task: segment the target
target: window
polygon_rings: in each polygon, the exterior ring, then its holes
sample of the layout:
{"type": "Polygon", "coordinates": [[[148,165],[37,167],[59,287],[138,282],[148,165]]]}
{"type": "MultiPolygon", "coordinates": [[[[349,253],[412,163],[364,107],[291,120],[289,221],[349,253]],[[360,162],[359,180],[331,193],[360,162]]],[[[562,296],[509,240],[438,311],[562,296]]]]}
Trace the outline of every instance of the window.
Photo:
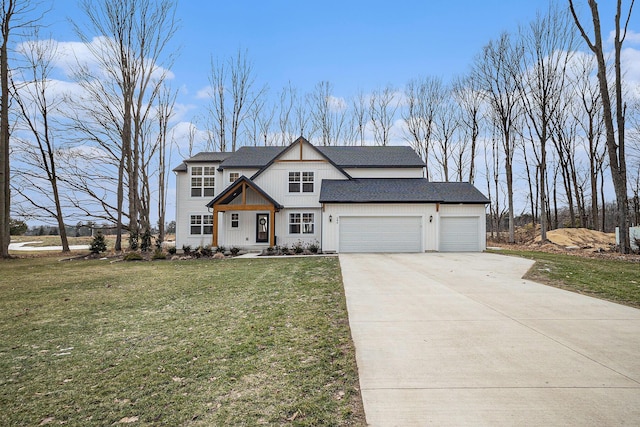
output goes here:
{"type": "Polygon", "coordinates": [[[300,172],[289,172],[289,192],[300,192],[300,172]]]}
{"type": "Polygon", "coordinates": [[[231,227],[234,228],[238,228],[239,226],[239,214],[237,213],[232,213],[231,216],[231,227]]]}
{"type": "Polygon", "coordinates": [[[237,172],[231,172],[229,176],[229,180],[231,184],[232,183],[239,179],[240,174],[237,172]]]}
{"type": "Polygon", "coordinates": [[[300,192],[306,192],[304,193],[314,192],[314,172],[289,172],[289,193],[300,192]]]}
{"type": "Polygon", "coordinates": [[[289,213],[289,234],[314,234],[314,213],[289,213]]]}
{"type": "Polygon", "coordinates": [[[201,167],[203,166],[191,167],[191,197],[214,197],[215,181],[215,167],[209,166],[201,167]]]}
{"type": "Polygon", "coordinates": [[[305,192],[313,192],[314,190],[314,172],[303,172],[302,175],[302,191],[305,192]]]}
{"type": "Polygon", "coordinates": [[[213,235],[213,215],[190,215],[190,235],[213,235]]]}

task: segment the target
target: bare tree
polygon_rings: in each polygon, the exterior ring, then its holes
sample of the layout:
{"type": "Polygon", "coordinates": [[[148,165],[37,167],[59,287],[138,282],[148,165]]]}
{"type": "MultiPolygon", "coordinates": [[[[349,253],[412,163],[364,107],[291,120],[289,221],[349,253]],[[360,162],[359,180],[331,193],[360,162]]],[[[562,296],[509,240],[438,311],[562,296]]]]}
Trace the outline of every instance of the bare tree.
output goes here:
{"type": "Polygon", "coordinates": [[[491,42],[483,48],[482,54],[475,60],[474,73],[477,77],[489,107],[497,123],[501,136],[505,167],[507,190],[509,225],[509,242],[513,243],[515,239],[513,184],[513,163],[515,147],[515,136],[514,127],[517,118],[520,114],[521,96],[518,90],[519,69],[522,55],[522,49],[515,45],[507,33],[503,33],[499,39],[491,42]]]}
{"type": "Polygon", "coordinates": [[[629,253],[630,247],[630,242],[628,230],[628,222],[627,178],[625,148],[625,114],[626,106],[623,100],[621,60],[622,47],[627,34],[627,30],[634,4],[634,0],[630,4],[624,18],[622,8],[622,0],[616,2],[614,45],[614,88],[615,104],[612,103],[607,72],[607,65],[602,38],[601,25],[598,5],[595,0],[587,0],[591,13],[593,32],[593,37],[588,35],[576,12],[573,1],[569,0],[569,5],[574,21],[587,45],[596,57],[598,71],[597,75],[599,84],[606,132],[606,143],[609,156],[609,166],[616,195],[617,209],[617,220],[619,229],[620,253],[629,253]]]}
{"type": "Polygon", "coordinates": [[[314,91],[310,95],[311,116],[313,128],[320,132],[320,145],[325,146],[333,145],[333,130],[334,123],[332,119],[332,108],[331,104],[332,94],[332,85],[327,81],[322,81],[316,84],[314,91]]]}
{"type": "Polygon", "coordinates": [[[158,240],[162,243],[165,239],[166,201],[167,189],[166,185],[167,177],[167,166],[170,161],[170,142],[168,141],[169,129],[169,123],[173,115],[173,111],[177,95],[177,91],[165,85],[162,89],[158,97],[157,115],[158,125],[157,148],[158,156],[157,166],[158,174],[158,240]]]}
{"type": "Polygon", "coordinates": [[[507,210],[503,207],[504,193],[502,189],[500,177],[501,169],[501,156],[500,143],[497,134],[497,122],[492,120],[492,137],[485,139],[484,148],[485,173],[488,196],[490,202],[489,207],[490,231],[492,239],[500,236],[500,226],[507,210]]]}
{"type": "Polygon", "coordinates": [[[574,76],[571,82],[572,92],[571,112],[575,119],[581,126],[587,151],[589,155],[589,169],[591,200],[590,215],[592,228],[603,231],[602,224],[599,220],[598,197],[598,175],[602,168],[602,164],[606,155],[606,149],[601,142],[604,131],[604,125],[600,100],[600,92],[596,82],[594,83],[591,78],[595,69],[595,57],[585,55],[577,58],[574,62],[570,75],[574,76]]]}
{"type": "Polygon", "coordinates": [[[446,96],[442,79],[434,77],[428,77],[419,79],[410,80],[405,87],[405,96],[407,105],[404,111],[403,116],[408,134],[405,138],[413,149],[421,156],[427,165],[426,178],[429,179],[430,175],[429,161],[432,154],[433,138],[436,115],[446,96]]]}
{"type": "MultiPolygon", "coordinates": [[[[475,166],[475,159],[478,141],[480,134],[482,118],[482,94],[480,90],[479,82],[476,75],[470,74],[464,77],[455,79],[453,85],[452,91],[459,108],[460,114],[459,118],[463,133],[463,139],[470,142],[469,155],[469,167],[468,182],[474,183],[476,171],[475,166]]],[[[461,175],[458,180],[463,180],[461,175]]]]}
{"type": "Polygon", "coordinates": [[[388,85],[385,87],[375,91],[371,94],[369,108],[370,117],[373,130],[375,145],[385,146],[389,144],[391,129],[394,123],[395,114],[399,106],[398,100],[396,98],[395,91],[392,86],[388,85]]]}
{"type": "Polygon", "coordinates": [[[226,63],[216,60],[212,57],[211,62],[211,72],[209,76],[211,101],[209,105],[208,128],[208,134],[210,139],[208,149],[211,151],[216,151],[227,152],[227,147],[226,127],[227,125],[226,110],[226,91],[225,87],[226,81],[226,63]]]}
{"type": "Polygon", "coordinates": [[[312,126],[320,135],[320,145],[326,146],[333,145],[337,145],[342,141],[346,118],[345,110],[346,106],[343,100],[333,96],[331,83],[326,81],[321,81],[316,85],[314,91],[309,95],[312,126]]]}
{"type": "Polygon", "coordinates": [[[34,27],[43,15],[33,16],[40,3],[23,0],[3,0],[0,11],[1,40],[0,45],[0,257],[9,259],[10,227],[11,191],[10,154],[11,125],[10,120],[10,103],[11,93],[9,56],[11,39],[15,36],[21,36],[15,33],[21,30],[34,27]]]}
{"type": "Polygon", "coordinates": [[[51,80],[52,64],[57,54],[57,44],[52,40],[39,42],[37,31],[32,40],[22,43],[20,50],[25,60],[24,66],[19,69],[16,76],[12,80],[14,96],[19,109],[19,126],[25,133],[24,137],[16,137],[17,148],[16,152],[25,168],[16,171],[16,184],[12,183],[12,188],[38,212],[52,218],[57,222],[63,252],[70,252],[59,190],[59,180],[57,156],[56,132],[53,117],[60,113],[59,106],[62,100],[60,96],[53,94],[51,90],[54,84],[51,80]]]}
{"type": "Polygon", "coordinates": [[[352,129],[355,136],[355,140],[358,145],[362,146],[366,145],[365,139],[365,135],[369,114],[367,101],[363,92],[359,91],[352,101],[351,129],[352,129]]]}
{"type": "Polygon", "coordinates": [[[151,154],[154,149],[148,149],[148,121],[153,120],[152,107],[161,85],[169,72],[161,64],[172,65],[173,55],[166,53],[167,47],[177,28],[175,17],[175,4],[169,0],[103,0],[98,3],[88,0],[83,0],[82,8],[88,19],[87,27],[74,26],[78,35],[88,48],[99,67],[102,78],[96,79],[93,72],[86,66],[79,66],[76,76],[88,95],[89,103],[80,108],[84,111],[76,116],[76,130],[83,130],[90,136],[97,135],[96,127],[101,127],[108,123],[111,130],[105,139],[99,138],[101,147],[107,148],[118,161],[118,177],[116,225],[117,231],[116,250],[120,250],[124,197],[124,185],[127,184],[130,246],[136,248],[141,222],[143,228],[149,228],[148,208],[150,204],[148,198],[149,192],[140,187],[141,170],[150,162],[142,157],[144,153],[151,154]],[[77,122],[91,116],[97,120],[87,125],[77,122]],[[92,36],[96,33],[102,36],[100,43],[95,43],[92,36]]]}
{"type": "MultiPolygon", "coordinates": [[[[545,14],[538,13],[537,18],[520,31],[523,51],[522,60],[522,79],[515,80],[522,83],[519,87],[525,114],[536,136],[533,146],[539,150],[538,166],[540,184],[538,187],[541,207],[545,207],[547,196],[545,188],[547,165],[547,143],[551,135],[552,119],[564,105],[563,101],[567,84],[567,67],[576,44],[570,16],[563,10],[561,10],[552,2],[545,14]]],[[[546,241],[547,226],[546,215],[540,215],[541,241],[546,241]]]]}
{"type": "Polygon", "coordinates": [[[278,114],[278,122],[280,138],[278,145],[284,146],[293,141],[293,138],[297,133],[292,130],[293,117],[292,116],[297,97],[297,92],[290,82],[280,91],[278,114]]]}
{"type": "MultiPolygon", "coordinates": [[[[451,97],[447,97],[443,101],[436,112],[435,118],[434,139],[438,147],[434,151],[434,155],[436,162],[440,165],[442,178],[447,182],[449,181],[449,171],[450,167],[449,162],[453,154],[454,135],[459,125],[458,116],[458,110],[454,101],[451,97]]],[[[461,176],[462,166],[462,161],[459,170],[461,176]]],[[[464,147],[457,147],[462,149],[464,153],[464,147]]],[[[457,154],[462,158],[463,154],[457,154]]]]}
{"type": "Polygon", "coordinates": [[[260,112],[257,118],[259,130],[259,135],[263,145],[266,146],[273,146],[277,144],[277,137],[273,131],[272,126],[276,111],[275,106],[272,105],[268,106],[263,106],[260,110],[260,112]]]}
{"type": "Polygon", "coordinates": [[[237,54],[224,61],[219,59],[211,61],[211,71],[209,77],[211,90],[210,94],[209,117],[209,130],[212,138],[211,145],[214,150],[223,152],[230,148],[233,152],[241,145],[240,134],[245,126],[245,121],[250,118],[250,113],[253,109],[254,104],[261,102],[260,99],[266,91],[266,86],[255,90],[255,76],[252,63],[247,59],[248,53],[238,50],[237,54]]]}

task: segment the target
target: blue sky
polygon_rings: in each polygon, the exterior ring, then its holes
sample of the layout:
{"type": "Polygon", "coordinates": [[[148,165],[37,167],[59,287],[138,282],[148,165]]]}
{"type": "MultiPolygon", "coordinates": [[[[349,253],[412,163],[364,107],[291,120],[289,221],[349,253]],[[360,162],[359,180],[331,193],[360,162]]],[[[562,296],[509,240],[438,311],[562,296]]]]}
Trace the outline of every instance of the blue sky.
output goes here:
{"type": "MultiPolygon", "coordinates": [[[[175,77],[172,84],[183,89],[180,101],[185,103],[196,102],[196,93],[208,84],[207,77],[210,67],[211,56],[227,58],[239,49],[247,50],[256,72],[257,82],[267,85],[276,93],[290,81],[301,92],[310,91],[316,83],[325,80],[333,84],[335,97],[349,97],[361,90],[367,92],[388,84],[401,87],[411,78],[428,75],[440,76],[445,79],[467,71],[474,57],[488,41],[499,36],[502,31],[516,31],[519,24],[527,23],[549,3],[545,0],[521,0],[511,1],[495,0],[446,2],[442,1],[330,1],[314,2],[273,1],[183,1],[178,2],[177,10],[180,26],[174,41],[180,48],[180,55],[173,69],[175,77]]],[[[57,41],[78,41],[66,18],[81,22],[84,18],[75,0],[55,0],[47,20],[54,23],[48,29],[57,41]]]]}

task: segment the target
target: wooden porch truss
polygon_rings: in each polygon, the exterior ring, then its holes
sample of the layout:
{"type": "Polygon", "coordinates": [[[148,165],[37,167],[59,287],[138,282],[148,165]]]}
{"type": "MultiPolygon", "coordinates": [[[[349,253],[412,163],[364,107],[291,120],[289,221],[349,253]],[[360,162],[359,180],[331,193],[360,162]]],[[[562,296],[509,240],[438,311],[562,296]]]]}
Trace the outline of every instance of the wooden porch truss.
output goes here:
{"type": "Polygon", "coordinates": [[[219,228],[218,221],[218,215],[220,212],[243,211],[250,211],[269,212],[269,246],[275,246],[275,213],[284,207],[274,200],[254,183],[244,176],[242,176],[230,187],[215,198],[207,206],[213,211],[213,227],[212,246],[218,247],[218,232],[219,228]],[[263,198],[266,203],[262,204],[247,204],[247,193],[248,189],[252,189],[263,198]],[[238,204],[229,204],[235,200],[241,195],[241,202],[238,204]]]}

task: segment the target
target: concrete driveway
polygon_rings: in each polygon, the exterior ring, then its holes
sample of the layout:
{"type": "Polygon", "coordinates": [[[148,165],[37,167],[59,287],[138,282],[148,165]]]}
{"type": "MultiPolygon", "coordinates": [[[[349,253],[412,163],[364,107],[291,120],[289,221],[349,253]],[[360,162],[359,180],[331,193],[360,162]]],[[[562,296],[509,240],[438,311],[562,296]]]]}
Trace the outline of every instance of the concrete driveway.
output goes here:
{"type": "Polygon", "coordinates": [[[352,334],[355,343],[362,395],[368,423],[373,426],[471,425],[476,426],[605,426],[640,425],[640,310],[603,301],[520,279],[533,263],[527,260],[491,254],[431,254],[341,254],[340,258],[352,334]]]}

